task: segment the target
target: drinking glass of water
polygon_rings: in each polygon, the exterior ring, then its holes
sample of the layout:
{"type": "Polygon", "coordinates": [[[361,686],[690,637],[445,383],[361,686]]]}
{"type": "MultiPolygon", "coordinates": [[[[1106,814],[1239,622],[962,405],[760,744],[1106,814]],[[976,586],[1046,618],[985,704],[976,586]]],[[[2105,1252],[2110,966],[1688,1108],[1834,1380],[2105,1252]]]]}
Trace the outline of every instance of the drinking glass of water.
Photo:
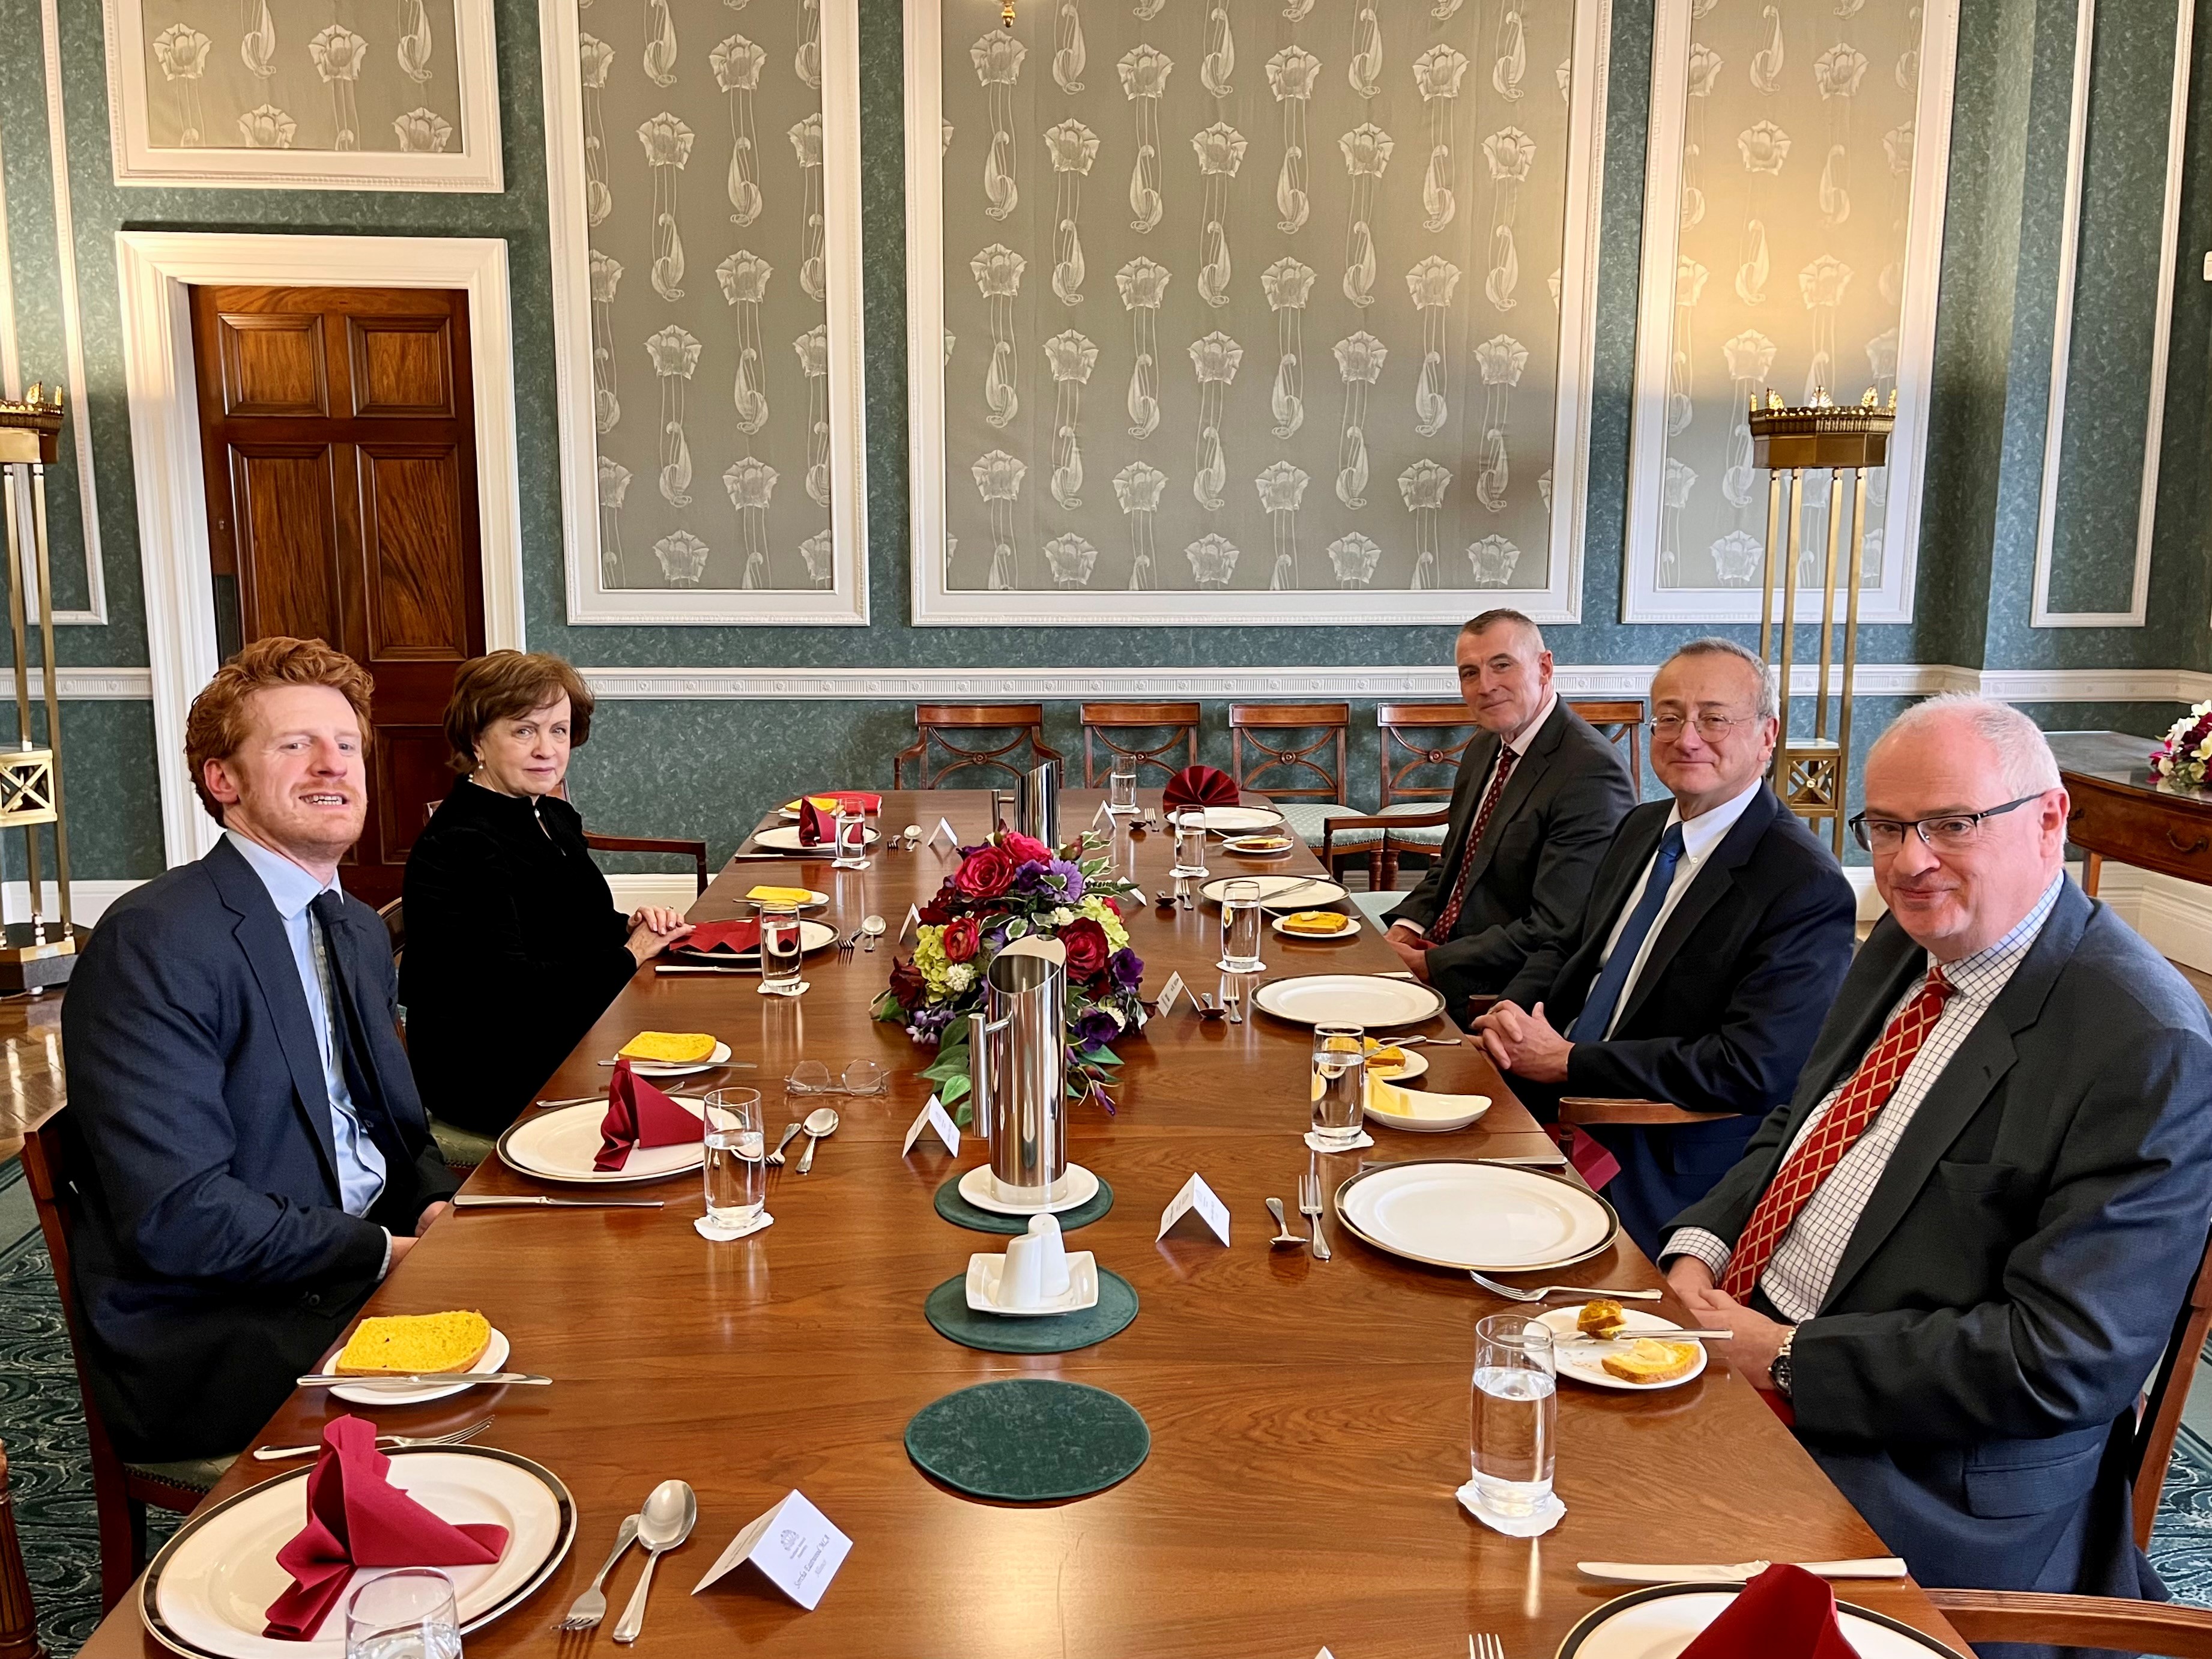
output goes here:
{"type": "Polygon", "coordinates": [[[760,913],[763,989],[782,992],[796,989],[800,978],[802,954],[799,918],[795,906],[765,906],[760,913]]]}
{"type": "Polygon", "coordinates": [[[1243,974],[1261,972],[1264,965],[1260,956],[1261,909],[1258,882],[1237,879],[1225,884],[1220,907],[1222,956],[1217,965],[1224,972],[1243,974]]]}
{"type": "Polygon", "coordinates": [[[1314,1028],[1312,1054],[1312,1128],[1316,1137],[1331,1150],[1346,1150],[1361,1134],[1364,1117],[1364,1028],[1351,1024],[1320,1024],[1314,1028]]]}
{"type": "Polygon", "coordinates": [[[757,1218],[764,1205],[766,1177],[763,1106],[759,1091],[751,1088],[731,1087],[708,1091],[704,1098],[703,1139],[705,1197],[708,1224],[732,1229],[747,1224],[757,1218]]]}
{"type": "Polygon", "coordinates": [[[361,1583],[349,1597],[344,1612],[345,1659],[459,1659],[463,1651],[453,1583],[444,1572],[426,1567],[397,1570],[361,1583]]]}
{"type": "Polygon", "coordinates": [[[835,812],[833,823],[835,855],[832,867],[839,869],[864,869],[867,867],[866,814],[840,804],[835,812]]]}
{"type": "Polygon", "coordinates": [[[1202,816],[1198,811],[1185,811],[1175,817],[1175,847],[1176,866],[1171,873],[1177,877],[1194,878],[1203,877],[1208,873],[1205,866],[1206,834],[1202,816]]]}
{"type": "Polygon", "coordinates": [[[1134,769],[1117,769],[1109,772],[1109,811],[1115,816],[1134,816],[1138,811],[1137,795],[1138,775],[1134,769]]]}
{"type": "Polygon", "coordinates": [[[1498,1314],[1478,1322],[1472,1388],[1471,1464],[1478,1502],[1502,1518],[1530,1516],[1552,1495],[1556,1447],[1556,1365],[1553,1333],[1537,1319],[1520,1314],[1498,1314]]]}

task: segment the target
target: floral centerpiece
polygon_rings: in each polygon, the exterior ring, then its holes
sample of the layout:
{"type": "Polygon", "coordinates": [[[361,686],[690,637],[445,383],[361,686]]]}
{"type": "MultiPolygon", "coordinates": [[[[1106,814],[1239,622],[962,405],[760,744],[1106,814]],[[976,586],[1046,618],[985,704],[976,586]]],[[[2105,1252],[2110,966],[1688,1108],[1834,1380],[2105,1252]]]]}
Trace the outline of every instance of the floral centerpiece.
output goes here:
{"type": "Polygon", "coordinates": [[[1111,1045],[1142,1020],[1139,990],[1144,970],[1113,900],[1138,891],[1134,884],[1113,874],[1109,855],[1085,856],[1087,842],[1060,852],[1018,831],[1001,831],[976,846],[961,848],[962,861],[920,913],[913,957],[896,963],[887,988],[872,1010],[878,1020],[902,1024],[917,1043],[936,1046],[937,1059],[921,1073],[961,1125],[969,1121],[969,1015],[981,1010],[983,976],[995,956],[1011,941],[1026,937],[1055,939],[1066,950],[1068,1045],[1067,1092],[1113,1108],[1106,1090],[1120,1061],[1111,1045]]]}
{"type": "Polygon", "coordinates": [[[2182,787],[2198,787],[2205,786],[2209,768],[2212,768],[2212,700],[2193,704],[2188,714],[2175,722],[2150,757],[2150,771],[2161,781],[2182,787]]]}

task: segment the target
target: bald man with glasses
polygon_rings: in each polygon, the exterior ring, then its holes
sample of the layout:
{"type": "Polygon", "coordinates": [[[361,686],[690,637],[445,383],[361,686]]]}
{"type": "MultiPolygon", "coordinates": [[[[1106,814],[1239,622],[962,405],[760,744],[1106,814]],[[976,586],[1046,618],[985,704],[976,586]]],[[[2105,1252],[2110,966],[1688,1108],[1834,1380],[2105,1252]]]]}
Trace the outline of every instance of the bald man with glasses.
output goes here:
{"type": "Polygon", "coordinates": [[[1908,710],[1869,753],[1865,811],[1852,821],[1889,911],[1859,951],[1785,1109],[1771,1115],[1735,1169],[1675,1220],[1662,1254],[1670,1282],[1702,1323],[1732,1329],[1729,1359],[1773,1400],[1807,1449],[1923,1583],[2165,1598],[2130,1528],[2135,1400],[2167,1344],[2212,1223],[2212,1023],[2199,996],[2160,954],[2063,873],[2069,800],[2045,739],[2018,710],[1976,698],[1944,696],[1908,710]]]}

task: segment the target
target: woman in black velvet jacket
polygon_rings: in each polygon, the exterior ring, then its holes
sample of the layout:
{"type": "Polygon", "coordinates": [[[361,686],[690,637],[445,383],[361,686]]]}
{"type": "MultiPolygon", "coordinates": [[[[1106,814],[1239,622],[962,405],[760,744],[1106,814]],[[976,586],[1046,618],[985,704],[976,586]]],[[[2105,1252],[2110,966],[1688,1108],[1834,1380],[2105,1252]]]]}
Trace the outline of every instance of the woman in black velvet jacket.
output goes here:
{"type": "Polygon", "coordinates": [[[575,669],[556,656],[501,650],[465,664],[457,675],[444,725],[459,778],[412,847],[404,878],[405,946],[398,981],[412,1067],[424,1105],[441,1120],[494,1136],[512,1122],[643,963],[690,931],[675,910],[651,906],[625,915],[587,852],[580,814],[561,794],[572,750],[586,741],[594,699],[575,669]]]}

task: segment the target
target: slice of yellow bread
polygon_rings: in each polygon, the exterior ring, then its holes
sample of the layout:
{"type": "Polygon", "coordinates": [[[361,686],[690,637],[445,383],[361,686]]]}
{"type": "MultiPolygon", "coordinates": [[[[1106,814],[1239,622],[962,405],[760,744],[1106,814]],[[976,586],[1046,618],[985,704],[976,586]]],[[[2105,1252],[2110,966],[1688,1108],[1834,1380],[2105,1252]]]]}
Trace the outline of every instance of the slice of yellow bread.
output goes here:
{"type": "Polygon", "coordinates": [[[1284,930],[1290,933],[1331,935],[1343,932],[1350,924],[1349,919],[1338,913],[1322,911],[1304,911],[1284,917],[1282,923],[1284,930]]]}
{"type": "Polygon", "coordinates": [[[748,891],[746,897],[756,903],[769,903],[802,906],[811,902],[815,896],[811,889],[761,885],[754,887],[748,891]]]}
{"type": "Polygon", "coordinates": [[[638,1034],[619,1051],[620,1055],[632,1060],[662,1064],[689,1064],[707,1060],[714,1051],[717,1041],[711,1034],[645,1031],[638,1034]]]}
{"type": "Polygon", "coordinates": [[[343,1375],[370,1376],[418,1373],[465,1371],[482,1358],[489,1346],[491,1328],[484,1316],[476,1311],[452,1311],[425,1315],[374,1317],[362,1321],[331,1368],[343,1375]]]}
{"type": "Polygon", "coordinates": [[[1673,1381],[1684,1376],[1693,1367],[1701,1351],[1695,1342],[1665,1342],[1640,1338],[1622,1352],[1604,1357],[1600,1363],[1607,1374],[1623,1381],[1646,1386],[1673,1381]]]}

